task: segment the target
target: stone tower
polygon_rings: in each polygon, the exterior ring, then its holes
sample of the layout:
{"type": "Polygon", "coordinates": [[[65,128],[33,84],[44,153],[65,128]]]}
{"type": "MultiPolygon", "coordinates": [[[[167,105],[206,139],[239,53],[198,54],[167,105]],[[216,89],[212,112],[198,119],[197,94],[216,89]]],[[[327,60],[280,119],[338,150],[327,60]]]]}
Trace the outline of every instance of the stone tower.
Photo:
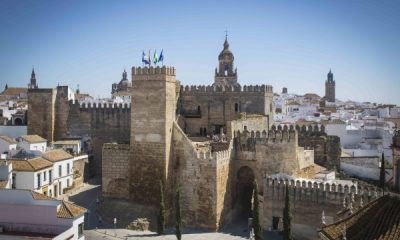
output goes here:
{"type": "Polygon", "coordinates": [[[176,114],[177,96],[177,82],[175,78],[175,69],[171,67],[147,67],[143,68],[137,67],[132,67],[132,80],[133,84],[132,91],[131,120],[131,128],[130,187],[130,197],[133,201],[145,204],[157,204],[159,197],[159,180],[162,180],[167,187],[171,185],[165,182],[170,180],[171,158],[171,150],[172,129],[176,114]]]}
{"type": "Polygon", "coordinates": [[[215,81],[213,85],[222,86],[239,86],[239,83],[237,81],[237,70],[234,66],[234,57],[232,53],[229,48],[229,44],[227,39],[227,35],[226,35],[223,49],[219,55],[218,57],[219,63],[219,67],[215,69],[215,81]]]}
{"type": "Polygon", "coordinates": [[[38,87],[36,80],[36,78],[35,73],[33,68],[32,70],[30,81],[30,83],[28,85],[28,89],[37,89],[38,87]]]}
{"type": "Polygon", "coordinates": [[[330,71],[327,75],[327,79],[325,83],[325,97],[328,102],[335,102],[335,82],[333,78],[333,74],[330,69],[330,71]]]}

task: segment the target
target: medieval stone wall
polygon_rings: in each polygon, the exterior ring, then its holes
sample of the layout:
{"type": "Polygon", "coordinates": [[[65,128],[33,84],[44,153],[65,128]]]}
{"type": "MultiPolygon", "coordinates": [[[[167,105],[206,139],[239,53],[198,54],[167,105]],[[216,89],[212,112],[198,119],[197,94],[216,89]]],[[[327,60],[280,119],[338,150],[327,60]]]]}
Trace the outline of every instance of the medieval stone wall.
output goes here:
{"type": "Polygon", "coordinates": [[[335,167],[340,170],[340,159],[341,153],[340,138],[336,136],[328,136],[325,132],[324,126],[318,127],[317,125],[313,126],[302,126],[296,126],[296,130],[299,132],[299,136],[298,140],[299,146],[303,147],[306,149],[313,149],[314,151],[315,163],[320,165],[329,169],[333,169],[335,167]]]}
{"type": "Polygon", "coordinates": [[[130,105],[126,104],[81,104],[77,101],[69,101],[69,110],[67,122],[67,136],[74,136],[85,137],[89,139],[91,147],[91,153],[93,156],[93,160],[90,164],[92,173],[101,176],[102,164],[102,148],[104,143],[116,142],[119,143],[129,143],[130,119],[131,112],[130,109],[130,105]]]}
{"type": "Polygon", "coordinates": [[[175,124],[173,133],[175,162],[177,171],[176,176],[176,183],[179,187],[182,193],[182,208],[183,218],[185,222],[185,226],[192,227],[199,227],[217,230],[225,219],[225,214],[229,214],[230,198],[228,187],[230,175],[230,170],[232,143],[228,150],[212,153],[208,151],[204,152],[197,152],[190,141],[177,124],[175,124]]]}
{"type": "Polygon", "coordinates": [[[67,122],[70,106],[69,108],[68,93],[69,89],[68,86],[57,86],[56,92],[55,107],[54,105],[55,111],[55,124],[54,139],[59,140],[65,138],[68,134],[68,127],[67,122]]]}
{"type": "Polygon", "coordinates": [[[129,169],[130,149],[129,144],[123,144],[109,143],[103,145],[103,149],[102,153],[103,157],[102,172],[102,188],[103,196],[117,198],[128,199],[129,195],[129,169]]]}
{"type": "Polygon", "coordinates": [[[54,107],[55,105],[56,89],[28,89],[28,134],[36,134],[46,139],[50,142],[54,141],[54,132],[57,127],[55,124],[55,111],[54,107]]]}
{"type": "Polygon", "coordinates": [[[371,201],[381,194],[374,188],[362,188],[356,184],[346,185],[331,183],[324,183],[307,180],[274,179],[267,177],[264,180],[263,208],[262,221],[263,228],[266,230],[273,227],[273,217],[278,217],[282,219],[285,197],[285,185],[289,186],[290,201],[292,213],[292,223],[295,230],[300,228],[304,231],[315,232],[316,229],[321,227],[321,223],[322,211],[324,211],[327,222],[337,221],[340,218],[346,217],[349,213],[351,204],[353,211],[364,205],[371,201]]]}
{"type": "Polygon", "coordinates": [[[243,166],[249,166],[256,174],[256,179],[258,182],[262,182],[264,173],[271,174],[280,172],[291,175],[300,169],[297,154],[298,153],[297,146],[297,133],[293,128],[289,129],[286,127],[283,129],[273,130],[274,128],[269,131],[256,132],[252,131],[250,132],[246,129],[243,131],[239,131],[235,132],[235,152],[236,159],[234,160],[235,168],[238,169],[243,166]]]}
{"type": "Polygon", "coordinates": [[[250,114],[258,114],[268,116],[268,124],[272,124],[273,115],[272,106],[272,87],[263,85],[261,86],[244,86],[243,89],[239,86],[238,87],[226,88],[218,86],[181,86],[180,97],[178,109],[180,114],[184,117],[184,124],[182,128],[186,133],[192,136],[201,135],[200,129],[206,129],[207,134],[211,134],[219,130],[214,126],[226,126],[227,121],[231,121],[239,118],[242,112],[250,114]]]}

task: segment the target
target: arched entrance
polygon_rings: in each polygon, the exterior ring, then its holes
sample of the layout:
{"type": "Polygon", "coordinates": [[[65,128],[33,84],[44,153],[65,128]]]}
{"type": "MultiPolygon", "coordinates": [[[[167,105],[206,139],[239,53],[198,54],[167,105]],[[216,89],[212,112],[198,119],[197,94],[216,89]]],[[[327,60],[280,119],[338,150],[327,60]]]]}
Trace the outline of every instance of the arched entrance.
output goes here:
{"type": "Polygon", "coordinates": [[[21,118],[15,118],[14,123],[14,124],[19,126],[24,124],[23,123],[23,122],[21,118]]]}
{"type": "Polygon", "coordinates": [[[236,194],[237,192],[236,206],[238,217],[243,218],[247,218],[252,216],[252,203],[253,183],[255,178],[253,170],[249,167],[245,166],[239,169],[237,173],[237,177],[236,194]]]}

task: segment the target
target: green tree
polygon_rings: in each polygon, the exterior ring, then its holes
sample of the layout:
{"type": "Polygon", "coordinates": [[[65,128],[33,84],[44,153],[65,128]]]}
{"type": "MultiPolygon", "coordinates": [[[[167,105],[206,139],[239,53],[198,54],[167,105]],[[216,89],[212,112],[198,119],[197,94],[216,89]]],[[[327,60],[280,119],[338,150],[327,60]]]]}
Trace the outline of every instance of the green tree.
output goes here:
{"type": "Polygon", "coordinates": [[[160,181],[160,199],[159,208],[159,212],[157,220],[157,231],[159,235],[164,234],[165,226],[165,206],[164,201],[163,184],[161,180],[160,181]]]}
{"type": "Polygon", "coordinates": [[[175,233],[178,240],[181,240],[182,234],[182,223],[181,214],[180,197],[180,190],[178,189],[176,193],[176,202],[175,204],[176,212],[175,216],[176,220],[175,233]]]}
{"type": "Polygon", "coordinates": [[[261,240],[263,239],[262,234],[262,229],[260,224],[259,215],[259,210],[258,191],[258,185],[256,181],[254,181],[253,186],[253,222],[252,222],[255,240],[261,240]]]}
{"type": "Polygon", "coordinates": [[[383,190],[383,194],[384,196],[385,187],[386,177],[385,166],[384,153],[382,153],[382,156],[380,170],[380,176],[379,187],[383,190]]]}
{"type": "Polygon", "coordinates": [[[285,206],[283,210],[283,239],[286,240],[291,240],[294,238],[292,237],[291,222],[292,219],[290,205],[289,190],[288,185],[286,185],[285,204],[285,206]]]}

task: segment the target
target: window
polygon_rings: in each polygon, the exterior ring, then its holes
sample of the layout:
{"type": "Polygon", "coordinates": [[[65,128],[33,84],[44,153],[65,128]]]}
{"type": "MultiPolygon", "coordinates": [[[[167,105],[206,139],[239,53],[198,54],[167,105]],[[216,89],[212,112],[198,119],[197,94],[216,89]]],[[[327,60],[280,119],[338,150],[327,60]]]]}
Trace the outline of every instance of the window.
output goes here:
{"type": "Polygon", "coordinates": [[[62,193],[62,183],[60,180],[59,185],[59,195],[63,194],[62,193]]]}
{"type": "Polygon", "coordinates": [[[78,238],[82,237],[83,233],[84,225],[84,223],[80,223],[78,226],[78,238]]]}
{"type": "Polygon", "coordinates": [[[63,166],[59,165],[58,170],[59,177],[63,176],[62,175],[62,167],[63,166]]]}
{"type": "Polygon", "coordinates": [[[46,173],[48,172],[44,171],[43,174],[43,181],[46,181],[46,177],[48,175],[46,173]]]}
{"type": "Polygon", "coordinates": [[[52,170],[49,170],[49,183],[53,182],[52,181],[52,170]]]}
{"type": "Polygon", "coordinates": [[[239,110],[239,108],[238,103],[235,103],[235,112],[238,112],[239,110]]]}
{"type": "Polygon", "coordinates": [[[52,190],[50,188],[49,192],[49,196],[52,197],[52,190]]]}
{"type": "Polygon", "coordinates": [[[67,182],[67,187],[71,186],[70,185],[70,179],[68,177],[67,182]]]}
{"type": "Polygon", "coordinates": [[[37,175],[37,188],[39,189],[41,186],[41,175],[39,172],[37,175]]]}
{"type": "Polygon", "coordinates": [[[70,165],[71,164],[67,163],[67,174],[71,173],[70,172],[70,165]]]}

